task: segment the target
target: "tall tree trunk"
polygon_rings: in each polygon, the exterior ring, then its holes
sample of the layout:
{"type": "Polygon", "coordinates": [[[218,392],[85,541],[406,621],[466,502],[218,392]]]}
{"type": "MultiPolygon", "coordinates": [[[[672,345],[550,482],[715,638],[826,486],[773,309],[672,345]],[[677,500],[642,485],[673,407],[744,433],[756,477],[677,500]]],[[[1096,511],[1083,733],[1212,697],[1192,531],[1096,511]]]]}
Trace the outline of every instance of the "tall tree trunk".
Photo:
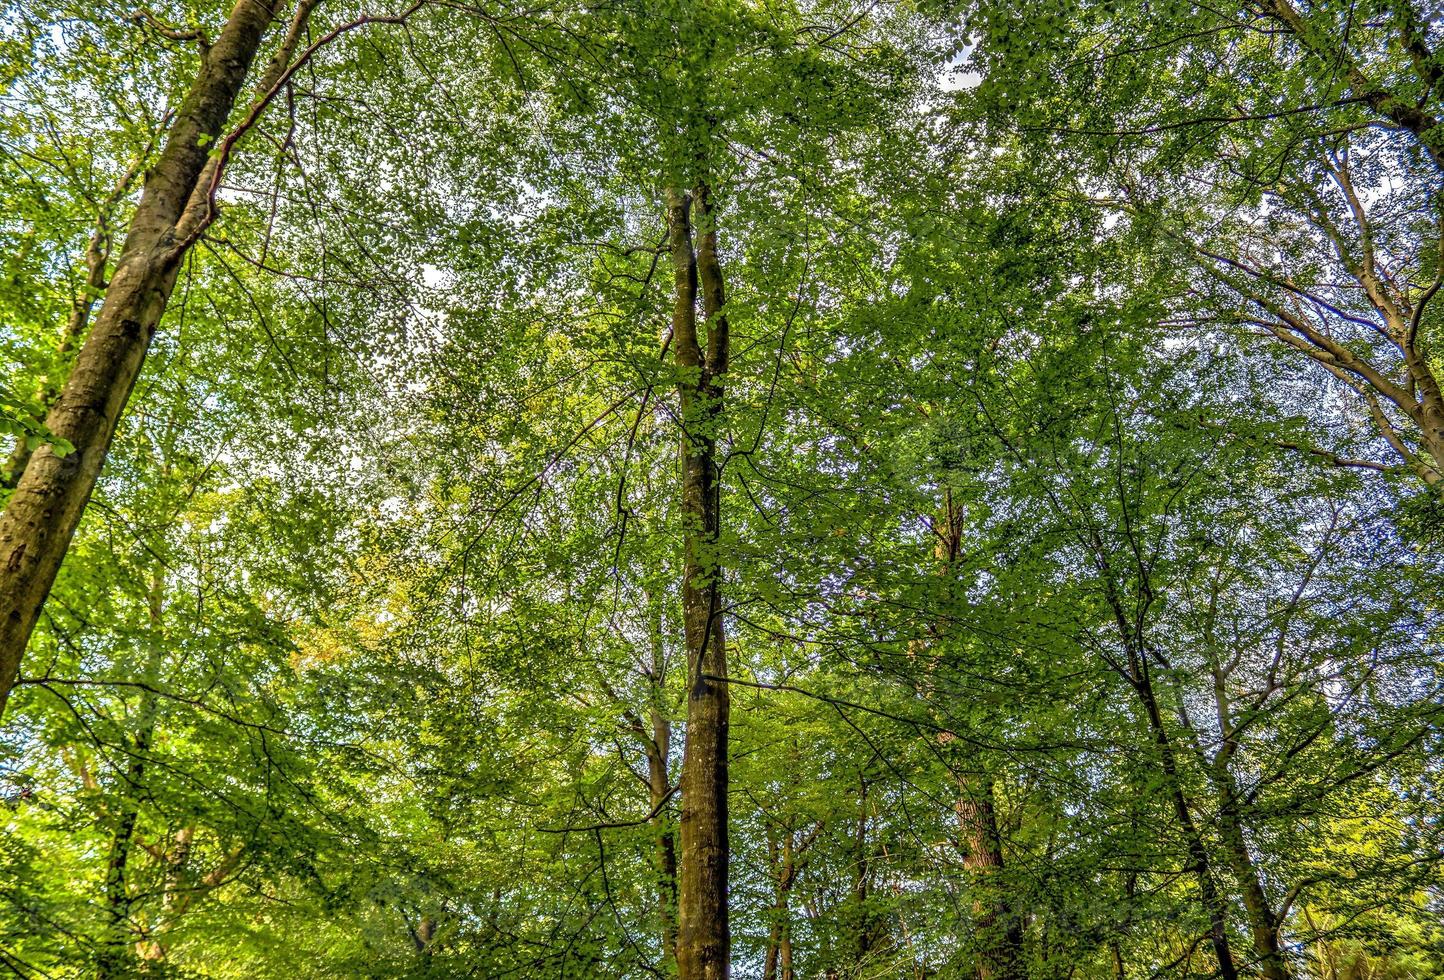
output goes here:
{"type": "Polygon", "coordinates": [[[705,183],[699,183],[690,195],[675,187],[667,193],[670,250],[674,269],[673,347],[678,376],[682,426],[681,479],[684,550],[682,600],[687,668],[687,726],[681,777],[681,793],[677,963],[679,980],[726,980],[730,974],[730,935],[728,919],[728,734],[730,703],[722,610],[722,572],[717,551],[720,523],[720,471],[716,456],[717,427],[722,417],[723,377],[728,367],[729,339],[715,225],[705,183]],[[697,304],[699,290],[708,328],[705,346],[698,338],[697,304]],[[697,248],[693,246],[692,213],[698,215],[697,248]]]}
{"type": "Polygon", "coordinates": [[[1292,980],[1292,975],[1279,943],[1279,923],[1248,849],[1237,805],[1237,797],[1231,774],[1226,777],[1230,785],[1220,790],[1220,828],[1229,865],[1240,884],[1252,942],[1260,973],[1267,980],[1292,980]]]}
{"type": "Polygon", "coordinates": [[[1147,667],[1135,651],[1130,649],[1130,667],[1133,673],[1133,687],[1142,704],[1159,756],[1160,764],[1179,826],[1184,835],[1189,858],[1189,869],[1199,884],[1201,901],[1210,923],[1210,937],[1218,964],[1219,976],[1225,980],[1237,980],[1238,974],[1232,955],[1227,933],[1226,908],[1215,884],[1213,872],[1202,836],[1193,820],[1178,770],[1176,755],[1163,722],[1147,667]]]}
{"type": "Polygon", "coordinates": [[[137,956],[142,962],[159,963],[165,961],[168,951],[164,937],[191,897],[186,888],[192,849],[197,828],[193,823],[177,831],[160,857],[165,866],[161,909],[146,937],[137,944],[137,956]]]}
{"type": "Polygon", "coordinates": [[[782,936],[781,920],[774,920],[770,927],[763,968],[762,980],[778,980],[778,967],[782,936]]]}
{"type": "Polygon", "coordinates": [[[856,910],[852,925],[855,931],[853,938],[853,972],[859,972],[873,952],[887,942],[884,921],[871,907],[872,902],[874,874],[877,855],[874,841],[870,833],[874,826],[869,814],[876,816],[876,806],[871,802],[869,794],[871,784],[865,773],[859,775],[858,814],[852,841],[852,901],[856,910]]]}
{"type": "MultiPolygon", "coordinates": [[[[128,876],[130,858],[134,844],[135,829],[139,814],[137,804],[126,802],[117,822],[108,858],[105,886],[105,933],[96,955],[96,980],[113,980],[134,975],[135,967],[131,950],[131,899],[128,876]]],[[[137,786],[144,775],[154,722],[153,694],[144,694],[142,726],[132,743],[130,761],[124,778],[130,786],[137,786]]],[[[127,800],[134,794],[126,793],[127,800]]]]}
{"type": "Polygon", "coordinates": [[[1132,611],[1116,589],[1106,557],[1107,552],[1096,531],[1092,529],[1082,543],[1090,548],[1103,579],[1107,601],[1113,612],[1120,641],[1126,655],[1126,669],[1117,663],[1111,664],[1128,682],[1143,709],[1156,751],[1165,786],[1188,853],[1188,870],[1198,883],[1201,904],[1210,924],[1209,935],[1221,980],[1237,980],[1238,975],[1227,930],[1227,907],[1218,892],[1204,839],[1193,819],[1178,767],[1176,753],[1160,710],[1148,663],[1143,624],[1148,604],[1132,611]]]}
{"type": "MultiPolygon", "coordinates": [[[[1022,927],[1000,881],[1005,866],[994,806],[994,787],[991,779],[980,772],[959,776],[959,796],[955,806],[964,854],[964,864],[981,896],[974,904],[974,922],[980,949],[976,972],[979,980],[1019,980],[1025,976],[1022,927]]],[[[941,573],[949,576],[961,550],[962,510],[955,504],[951,488],[945,488],[943,502],[935,529],[934,557],[938,559],[941,573]]],[[[935,632],[944,632],[940,624],[935,632]]]]}
{"type": "Polygon", "coordinates": [[[764,960],[763,980],[794,980],[791,931],[789,919],[790,911],[787,893],[779,895],[773,909],[775,918],[770,928],[768,942],[764,960]]]}
{"type": "Polygon", "coordinates": [[[982,894],[974,903],[974,923],[980,943],[980,952],[976,973],[979,980],[1020,980],[1026,976],[1023,961],[1023,936],[1021,927],[1000,880],[1004,864],[994,805],[994,788],[991,780],[979,774],[959,779],[960,795],[956,805],[959,827],[965,849],[964,862],[974,885],[982,894]]]}
{"type": "Polygon", "coordinates": [[[177,113],[158,161],[149,172],[101,308],[45,425],[75,448],[62,457],[46,444],[32,453],[0,520],[0,716],[16,679],[24,651],[105,460],[120,417],[136,381],[155,330],[165,310],[193,236],[177,229],[190,204],[209,207],[207,188],[215,168],[206,166],[281,0],[238,0],[217,41],[204,52],[198,74],[177,113]]]}
{"type": "Polygon", "coordinates": [[[813,833],[799,844],[790,826],[784,827],[780,841],[775,828],[769,825],[768,832],[769,858],[774,879],[773,919],[764,961],[763,980],[793,980],[790,910],[790,896],[799,868],[799,850],[808,847],[821,829],[820,823],[814,829],[813,833]]]}
{"type": "Polygon", "coordinates": [[[1260,974],[1267,980],[1292,980],[1292,973],[1279,942],[1279,921],[1248,848],[1246,840],[1243,807],[1231,763],[1238,749],[1232,704],[1227,685],[1227,672],[1214,667],[1214,692],[1216,713],[1222,735],[1220,747],[1211,760],[1209,772],[1217,794],[1219,809],[1219,825],[1226,858],[1240,886],[1254,952],[1258,961],[1260,974]]]}
{"type": "Polygon", "coordinates": [[[767,840],[770,869],[774,877],[774,904],[772,910],[774,916],[770,925],[761,980],[778,980],[778,969],[783,931],[783,918],[785,907],[780,884],[782,873],[780,866],[780,846],[775,828],[769,824],[767,828],[767,840]]]}
{"type": "Polygon", "coordinates": [[[657,707],[651,710],[652,738],[646,749],[650,803],[655,814],[653,821],[657,829],[655,844],[655,855],[658,877],[657,909],[664,959],[675,958],[677,934],[677,861],[675,839],[662,808],[672,790],[667,763],[670,747],[671,723],[657,707]]]}
{"type": "MultiPolygon", "coordinates": [[[[108,859],[105,888],[106,932],[96,956],[96,980],[109,980],[131,976],[136,972],[131,940],[131,899],[128,875],[131,855],[134,848],[139,809],[136,799],[147,768],[148,758],[154,736],[159,708],[157,696],[151,689],[141,691],[135,734],[131,740],[130,757],[124,777],[123,808],[119,816],[108,859]]],[[[165,578],[158,569],[152,576],[147,593],[149,623],[152,635],[148,638],[149,651],[144,680],[152,688],[160,672],[162,649],[161,624],[165,578]]]]}

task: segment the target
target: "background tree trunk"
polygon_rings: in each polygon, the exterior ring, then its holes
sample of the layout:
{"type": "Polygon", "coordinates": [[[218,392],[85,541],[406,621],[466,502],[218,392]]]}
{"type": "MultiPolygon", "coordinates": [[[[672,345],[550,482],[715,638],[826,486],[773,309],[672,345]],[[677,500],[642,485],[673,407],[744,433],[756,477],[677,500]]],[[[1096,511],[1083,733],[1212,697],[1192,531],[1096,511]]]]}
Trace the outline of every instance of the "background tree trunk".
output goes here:
{"type": "MultiPolygon", "coordinates": [[[[157,694],[150,688],[141,691],[135,732],[128,751],[129,761],[123,778],[126,789],[108,859],[105,889],[106,931],[96,955],[96,980],[110,980],[134,975],[137,957],[132,953],[131,907],[132,901],[128,877],[139,815],[139,805],[135,800],[140,796],[158,721],[160,707],[157,694]]],[[[165,580],[163,572],[158,569],[151,577],[147,593],[148,617],[152,633],[148,639],[149,653],[144,676],[145,683],[153,687],[161,670],[163,639],[161,633],[165,580]]]]}
{"type": "Polygon", "coordinates": [[[1265,892],[1256,867],[1248,851],[1242,827],[1236,811],[1236,799],[1231,791],[1225,791],[1220,816],[1220,826],[1229,865],[1239,881],[1255,954],[1258,958],[1260,974],[1267,980],[1293,980],[1278,940],[1279,922],[1265,892]]]}
{"type": "Polygon", "coordinates": [[[662,811],[663,805],[672,791],[667,764],[671,733],[671,724],[659,709],[653,708],[651,713],[652,737],[646,748],[650,804],[655,814],[653,821],[657,828],[656,845],[656,860],[658,876],[658,915],[664,959],[675,958],[677,932],[677,865],[676,844],[673,832],[667,824],[667,816],[662,811]]]}
{"type": "Polygon", "coordinates": [[[999,877],[1005,867],[994,807],[994,788],[991,780],[980,777],[959,779],[960,795],[956,805],[959,827],[965,851],[964,862],[973,884],[982,894],[974,903],[974,921],[981,947],[977,970],[978,980],[1022,980],[1026,975],[1022,957],[1023,933],[999,877]]]}
{"type": "Polygon", "coordinates": [[[1238,974],[1232,955],[1227,931],[1226,906],[1218,893],[1204,840],[1192,817],[1178,770],[1176,754],[1166,731],[1147,668],[1135,651],[1130,650],[1130,668],[1133,673],[1133,687],[1143,706],[1159,755],[1160,765],[1189,855],[1189,869],[1199,883],[1201,901],[1210,923],[1210,936],[1219,968],[1219,976],[1226,980],[1236,980],[1238,974]]]}

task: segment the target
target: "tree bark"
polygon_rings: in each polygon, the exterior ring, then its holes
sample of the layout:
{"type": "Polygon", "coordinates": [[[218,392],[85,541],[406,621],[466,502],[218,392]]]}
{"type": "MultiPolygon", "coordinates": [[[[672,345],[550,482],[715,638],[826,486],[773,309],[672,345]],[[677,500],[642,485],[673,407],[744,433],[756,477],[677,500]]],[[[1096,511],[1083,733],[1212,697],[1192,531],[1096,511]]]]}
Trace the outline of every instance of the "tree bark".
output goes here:
{"type": "Polygon", "coordinates": [[[974,903],[974,921],[981,949],[976,972],[978,980],[1022,980],[1027,976],[1023,964],[1023,936],[1021,926],[999,879],[1005,867],[994,806],[994,789],[992,781],[984,777],[960,778],[960,796],[955,806],[964,848],[964,865],[970,873],[974,886],[983,893],[974,903]]]}
{"type": "Polygon", "coordinates": [[[784,934],[784,921],[787,914],[787,882],[790,877],[790,850],[791,830],[785,830],[785,843],[779,842],[776,829],[769,824],[766,831],[770,870],[774,879],[774,903],[772,908],[773,918],[770,926],[763,967],[762,980],[779,980],[778,971],[784,934]]]}
{"type": "MultiPolygon", "coordinates": [[[[778,980],[778,966],[782,934],[782,928],[780,920],[774,920],[770,927],[763,968],[762,980],[778,980]]],[[[774,912],[778,911],[774,907],[774,912]]]]}
{"type": "Polygon", "coordinates": [[[872,906],[874,875],[878,856],[872,833],[874,825],[869,815],[876,816],[876,805],[870,799],[871,782],[865,773],[858,773],[857,818],[853,831],[850,863],[852,868],[851,899],[854,910],[848,926],[852,931],[853,948],[851,952],[853,966],[848,974],[862,974],[867,961],[877,949],[888,944],[885,922],[872,906]]]}
{"type": "Polygon", "coordinates": [[[1279,922],[1248,849],[1238,808],[1238,800],[1231,774],[1225,774],[1226,785],[1220,786],[1220,828],[1229,865],[1240,884],[1252,942],[1260,973],[1267,980],[1292,980],[1292,975],[1279,943],[1279,922]]]}
{"type": "MultiPolygon", "coordinates": [[[[959,796],[955,806],[964,855],[964,863],[976,888],[983,893],[973,904],[974,922],[980,947],[976,973],[978,980],[1020,980],[1026,976],[1023,961],[1023,932],[1011,903],[999,882],[1005,866],[994,806],[994,785],[983,772],[958,777],[959,796]]],[[[938,559],[941,573],[949,575],[961,552],[962,512],[954,501],[951,489],[945,487],[943,503],[935,529],[934,557],[938,559]]]]}
{"type": "MultiPolygon", "coordinates": [[[[146,689],[141,692],[136,732],[131,740],[130,757],[124,777],[123,802],[108,860],[105,889],[106,931],[96,955],[96,980],[110,980],[134,975],[136,961],[131,945],[131,898],[128,877],[130,858],[134,845],[140,806],[134,802],[146,772],[149,754],[158,720],[159,704],[154,690],[146,689]]],[[[144,679],[148,685],[154,685],[160,671],[163,639],[160,635],[165,578],[158,569],[151,577],[147,593],[148,617],[152,633],[148,639],[149,653],[144,679]]]]}
{"type": "Polygon", "coordinates": [[[670,750],[671,723],[660,710],[654,707],[651,712],[652,736],[646,748],[650,804],[656,815],[653,820],[658,829],[655,844],[658,879],[657,908],[664,959],[675,959],[677,935],[677,861],[675,837],[661,808],[672,790],[666,761],[670,750]]]}
{"type": "Polygon", "coordinates": [[[163,937],[187,904],[186,883],[197,826],[190,823],[178,830],[158,857],[164,866],[161,909],[145,938],[137,944],[137,956],[142,962],[157,963],[164,962],[169,953],[163,937]]]}
{"type": "MultiPolygon", "coordinates": [[[[65,362],[84,336],[95,305],[104,292],[112,239],[110,228],[113,213],[136,179],[140,168],[139,163],[125,173],[107,198],[97,206],[96,220],[87,244],[84,261],[86,273],[81,287],[72,298],[70,311],[55,353],[65,362]]],[[[22,436],[18,438],[9,457],[0,469],[0,488],[13,490],[24,471],[33,452],[29,440],[22,436]]],[[[59,379],[48,378],[35,394],[43,414],[48,415],[60,393],[59,379]]]]}
{"type": "Polygon", "coordinates": [[[1221,980],[1237,980],[1238,972],[1232,954],[1227,928],[1227,907],[1218,892],[1204,839],[1193,819],[1178,767],[1177,755],[1161,713],[1148,664],[1144,622],[1153,594],[1145,575],[1142,589],[1146,600],[1132,612],[1116,589],[1104,546],[1096,529],[1091,528],[1081,542],[1092,551],[1093,560],[1102,577],[1106,599],[1113,613],[1120,642],[1126,655],[1126,667],[1110,660],[1110,665],[1128,682],[1141,706],[1157,752],[1159,766],[1188,854],[1188,870],[1198,883],[1201,905],[1209,922],[1209,935],[1221,980]]]}
{"type": "MultiPolygon", "coordinates": [[[[128,881],[129,861],[134,843],[135,829],[139,814],[137,805],[127,802],[120,814],[107,862],[105,889],[105,933],[96,955],[96,980],[108,980],[130,976],[135,972],[131,948],[130,916],[132,903],[128,881]]],[[[131,759],[126,772],[125,781],[132,786],[138,785],[143,776],[154,723],[153,696],[147,693],[141,710],[150,716],[142,719],[142,727],[133,741],[131,759]]]]}
{"type": "Polygon", "coordinates": [[[177,234],[178,223],[214,171],[207,164],[281,0],[238,0],[218,40],[203,55],[198,75],[181,104],[155,167],[150,171],[100,310],[55,404],[45,419],[49,431],[75,448],[63,457],[44,444],[30,456],[0,521],[0,716],[17,677],[22,656],[105,460],[120,417],[133,388],[193,236],[177,234]]]}
{"type": "Polygon", "coordinates": [[[1178,772],[1176,754],[1166,731],[1147,668],[1136,654],[1130,651],[1133,686],[1144,708],[1148,724],[1153,736],[1177,821],[1184,835],[1189,858],[1189,869],[1199,884],[1201,901],[1210,923],[1210,937],[1218,964],[1220,977],[1224,980],[1237,980],[1238,974],[1227,933],[1226,908],[1216,886],[1206,848],[1201,834],[1193,820],[1178,772]]]}
{"type": "Polygon", "coordinates": [[[1247,845],[1243,807],[1231,763],[1238,749],[1232,704],[1227,688],[1227,672],[1214,667],[1214,697],[1222,744],[1211,760],[1210,776],[1216,790],[1219,808],[1219,823],[1226,859],[1240,885],[1252,943],[1260,974],[1267,980],[1293,980],[1291,970],[1279,942],[1279,918],[1269,898],[1247,845]]]}
{"type": "Polygon", "coordinates": [[[783,826],[780,841],[776,828],[770,825],[767,830],[769,861],[774,880],[773,918],[764,960],[763,980],[795,980],[793,966],[792,932],[790,915],[791,893],[806,857],[806,853],[823,829],[823,823],[815,824],[810,832],[800,838],[795,837],[792,826],[783,826]]]}
{"type": "Polygon", "coordinates": [[[730,974],[730,935],[728,917],[728,733],[730,706],[722,610],[722,572],[717,551],[720,523],[720,471],[716,455],[717,426],[722,416],[723,376],[728,368],[729,340],[716,232],[705,183],[699,183],[690,195],[675,187],[667,192],[670,249],[674,270],[673,344],[682,419],[681,488],[684,546],[682,600],[687,672],[687,725],[680,785],[681,792],[677,962],[679,980],[726,980],[730,974]],[[705,346],[698,337],[697,299],[700,291],[707,329],[705,346]],[[692,213],[698,215],[697,246],[693,246],[692,213]]]}

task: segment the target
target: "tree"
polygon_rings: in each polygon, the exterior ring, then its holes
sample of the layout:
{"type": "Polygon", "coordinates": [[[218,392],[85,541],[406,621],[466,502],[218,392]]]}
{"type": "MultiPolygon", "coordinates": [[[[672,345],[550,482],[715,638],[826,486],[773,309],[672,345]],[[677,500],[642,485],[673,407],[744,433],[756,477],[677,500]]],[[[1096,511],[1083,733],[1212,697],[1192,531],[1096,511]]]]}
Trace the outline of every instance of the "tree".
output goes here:
{"type": "MultiPolygon", "coordinates": [[[[268,88],[247,68],[189,187],[205,223],[163,283],[165,300],[16,676],[0,745],[0,964],[20,976],[399,977],[1129,980],[1141,978],[1399,979],[1438,971],[1441,894],[1438,511],[1426,427],[1289,317],[1423,405],[1432,364],[1435,27],[1412,9],[1070,5],[622,2],[583,7],[442,5],[268,12],[256,64],[296,41],[268,88]],[[1396,341],[1401,302],[1420,315],[1413,354],[1396,341]]],[[[154,211],[155,174],[182,122],[163,111],[196,83],[197,49],[225,26],[220,11],[32,6],[0,16],[0,224],[5,458],[64,464],[69,439],[43,417],[137,261],[113,230],[154,211]]]]}
{"type": "Polygon", "coordinates": [[[1352,420],[1306,412],[1307,397],[1276,396],[1278,411],[1309,415],[1337,434],[1332,446],[1248,425],[1250,433],[1339,465],[1387,471],[1400,464],[1432,488],[1439,484],[1441,400],[1431,344],[1439,269],[1438,33],[1415,4],[1295,6],[1283,1],[1216,9],[1084,8],[1066,17],[1046,6],[1025,12],[980,5],[978,46],[970,58],[985,78],[977,93],[990,118],[1034,145],[1042,167],[1055,173],[1058,158],[1078,165],[1066,186],[1179,256],[1181,274],[1165,319],[1202,347],[1234,338],[1242,354],[1262,348],[1253,337],[1271,338],[1352,392],[1369,420],[1369,440],[1383,439],[1397,464],[1336,451],[1352,420]],[[1054,43],[1024,46],[1023,39],[1041,37],[1054,43]]]}

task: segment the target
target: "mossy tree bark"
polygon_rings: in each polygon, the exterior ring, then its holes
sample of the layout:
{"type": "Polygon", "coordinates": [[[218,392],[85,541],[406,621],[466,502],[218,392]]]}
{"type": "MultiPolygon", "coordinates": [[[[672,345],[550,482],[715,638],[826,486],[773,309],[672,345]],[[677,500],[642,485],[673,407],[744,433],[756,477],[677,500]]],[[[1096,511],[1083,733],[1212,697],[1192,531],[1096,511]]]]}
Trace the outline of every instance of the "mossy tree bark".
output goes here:
{"type": "Polygon", "coordinates": [[[682,602],[687,668],[686,734],[680,783],[681,793],[677,960],[679,980],[725,980],[730,974],[730,936],[728,916],[728,736],[730,704],[722,607],[722,573],[718,552],[720,524],[720,469],[717,453],[717,429],[723,413],[723,382],[729,359],[729,334],[715,223],[706,182],[699,182],[690,193],[673,187],[667,194],[670,249],[674,272],[673,346],[682,418],[681,489],[684,541],[682,602]],[[699,338],[697,308],[699,294],[707,328],[705,341],[699,338]]]}
{"type": "MultiPolygon", "coordinates": [[[[189,249],[214,215],[212,192],[221,162],[212,153],[251,71],[252,64],[284,0],[238,0],[216,42],[204,49],[198,74],[176,113],[157,162],[146,175],[141,196],[94,323],[44,423],[52,434],[74,448],[63,454],[44,444],[26,458],[0,522],[0,716],[17,678],[23,654],[104,463],[119,422],[189,249]]],[[[267,90],[280,78],[302,35],[305,17],[317,0],[301,0],[289,32],[265,71],[259,88],[267,90]]]]}

